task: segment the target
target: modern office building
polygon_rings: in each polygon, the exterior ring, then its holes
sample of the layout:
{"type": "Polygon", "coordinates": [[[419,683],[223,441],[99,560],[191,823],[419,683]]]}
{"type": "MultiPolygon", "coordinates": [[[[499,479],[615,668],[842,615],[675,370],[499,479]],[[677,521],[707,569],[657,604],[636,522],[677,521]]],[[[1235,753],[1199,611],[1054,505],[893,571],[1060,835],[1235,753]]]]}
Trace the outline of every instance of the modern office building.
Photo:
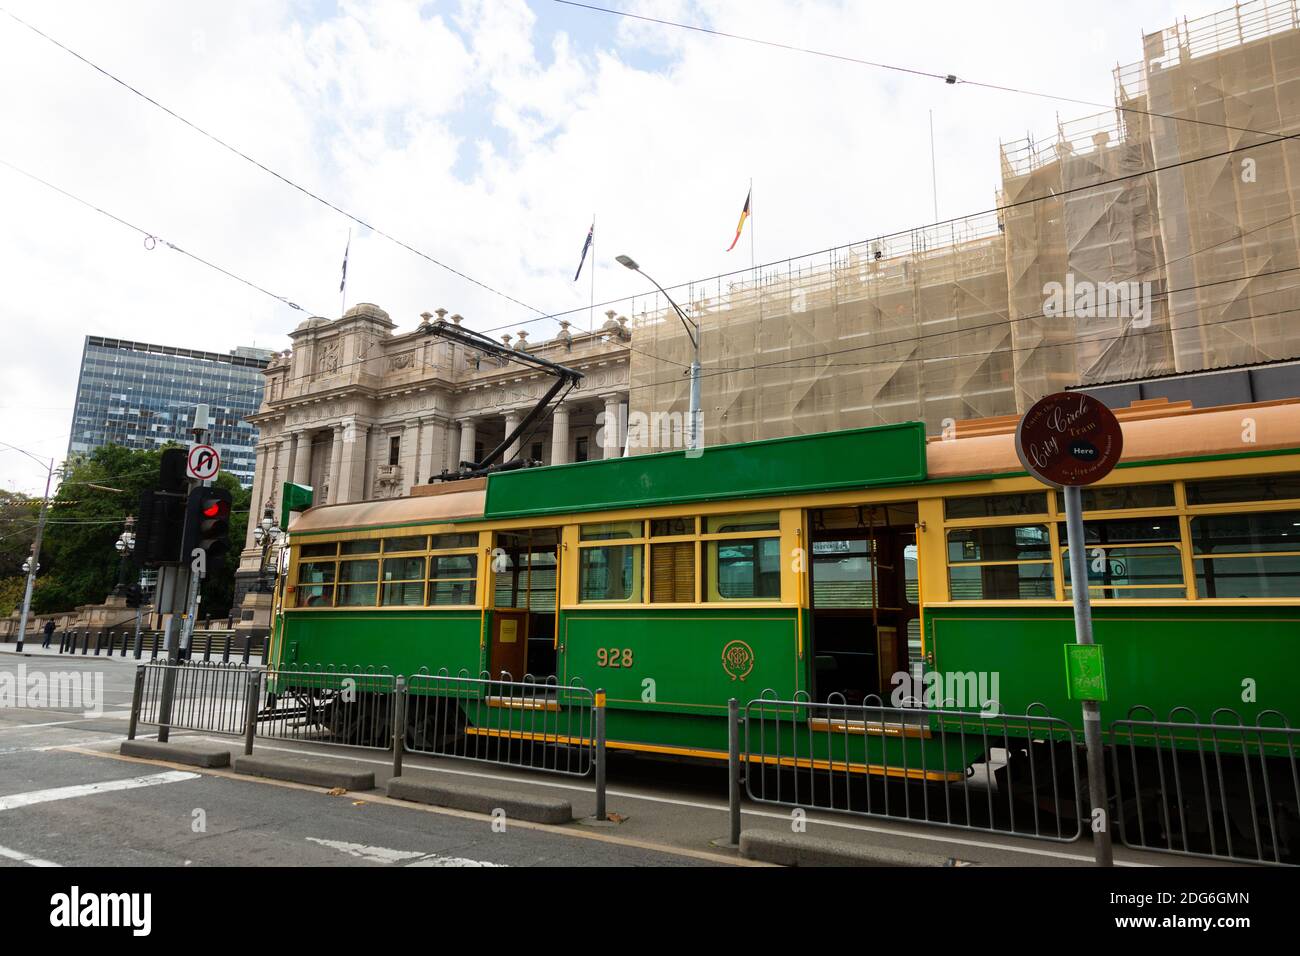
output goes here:
{"type": "Polygon", "coordinates": [[[244,346],[226,354],[87,335],[85,341],[67,456],[83,455],[102,445],[115,444],[135,449],[153,449],[171,441],[187,443],[193,440],[189,430],[193,407],[201,402],[209,405],[210,441],[221,455],[223,469],[236,476],[245,487],[252,484],[258,430],[245,420],[261,406],[264,381],[262,373],[273,352],[244,346]]]}

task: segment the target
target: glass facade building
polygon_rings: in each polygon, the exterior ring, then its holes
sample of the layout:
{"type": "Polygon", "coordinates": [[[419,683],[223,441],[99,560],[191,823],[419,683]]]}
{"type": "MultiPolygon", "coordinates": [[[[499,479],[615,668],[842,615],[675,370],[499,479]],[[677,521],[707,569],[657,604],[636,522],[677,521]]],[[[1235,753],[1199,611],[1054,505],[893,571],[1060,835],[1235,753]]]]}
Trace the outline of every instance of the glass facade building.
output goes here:
{"type": "Polygon", "coordinates": [[[269,350],[242,347],[224,354],[93,336],[86,336],[68,449],[69,458],[83,455],[102,445],[116,444],[135,449],[153,449],[172,441],[187,444],[194,440],[189,430],[194,405],[207,402],[209,409],[209,442],[218,449],[223,467],[247,487],[253,482],[257,430],[244,420],[261,406],[264,381],[262,373],[273,353],[269,350]]]}

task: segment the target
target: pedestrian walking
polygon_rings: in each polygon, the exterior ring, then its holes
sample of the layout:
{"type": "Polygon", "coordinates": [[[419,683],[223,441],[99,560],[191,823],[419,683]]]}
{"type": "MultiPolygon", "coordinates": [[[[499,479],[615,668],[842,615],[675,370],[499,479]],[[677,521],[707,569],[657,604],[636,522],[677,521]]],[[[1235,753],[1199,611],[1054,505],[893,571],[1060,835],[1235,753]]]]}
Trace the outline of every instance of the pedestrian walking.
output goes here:
{"type": "Polygon", "coordinates": [[[43,648],[48,648],[51,642],[52,636],[55,630],[56,625],[53,619],[48,619],[43,629],[44,633],[43,648]]]}

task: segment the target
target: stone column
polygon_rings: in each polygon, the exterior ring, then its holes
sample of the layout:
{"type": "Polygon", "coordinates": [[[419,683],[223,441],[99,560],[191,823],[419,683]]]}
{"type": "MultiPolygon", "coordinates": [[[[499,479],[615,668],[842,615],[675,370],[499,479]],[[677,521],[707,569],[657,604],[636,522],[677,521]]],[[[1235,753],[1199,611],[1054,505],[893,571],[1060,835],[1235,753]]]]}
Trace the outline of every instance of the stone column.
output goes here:
{"type": "Polygon", "coordinates": [[[468,418],[461,421],[461,431],[459,461],[475,461],[474,453],[476,438],[476,419],[468,418]]]}
{"type": "Polygon", "coordinates": [[[422,434],[421,421],[417,419],[404,425],[401,434],[401,450],[399,461],[402,471],[402,483],[398,492],[398,496],[406,496],[411,486],[416,483],[415,478],[419,468],[420,452],[420,441],[422,434]]]}
{"type": "Polygon", "coordinates": [[[328,474],[328,484],[329,490],[328,503],[332,504],[340,501],[339,494],[341,480],[344,427],[341,423],[333,427],[333,438],[331,446],[331,455],[328,474]]]}
{"type": "Polygon", "coordinates": [[[310,431],[303,430],[295,433],[294,442],[293,483],[300,485],[309,485],[312,447],[312,435],[310,431]]]}
{"type": "Polygon", "coordinates": [[[458,459],[460,449],[460,441],[461,427],[459,422],[452,422],[447,427],[445,445],[443,452],[443,459],[440,470],[457,471],[458,459]]]}
{"type": "Polygon", "coordinates": [[[266,494],[266,489],[273,478],[270,472],[271,451],[274,446],[269,442],[259,442],[255,448],[255,459],[254,478],[251,489],[249,517],[247,527],[245,550],[249,550],[255,547],[253,532],[255,527],[260,520],[262,512],[262,503],[266,494]]]}
{"type": "Polygon", "coordinates": [[[368,426],[351,419],[343,422],[341,468],[336,491],[332,491],[332,501],[343,503],[358,501],[364,498],[364,481],[367,447],[366,436],[368,426]]]}
{"type": "Polygon", "coordinates": [[[560,405],[555,408],[552,417],[551,448],[551,464],[564,464],[569,462],[569,409],[567,405],[560,405]]]}
{"type": "Polygon", "coordinates": [[[620,437],[620,414],[621,396],[617,394],[608,394],[600,396],[604,402],[604,415],[601,422],[602,446],[602,458],[620,457],[622,451],[620,437]]]}
{"type": "MultiPolygon", "coordinates": [[[[505,431],[503,439],[509,435],[519,424],[522,419],[522,413],[518,411],[508,411],[505,416],[505,431]]],[[[505,451],[503,461],[508,462],[512,461],[519,457],[521,449],[521,443],[518,438],[505,451]]]]}

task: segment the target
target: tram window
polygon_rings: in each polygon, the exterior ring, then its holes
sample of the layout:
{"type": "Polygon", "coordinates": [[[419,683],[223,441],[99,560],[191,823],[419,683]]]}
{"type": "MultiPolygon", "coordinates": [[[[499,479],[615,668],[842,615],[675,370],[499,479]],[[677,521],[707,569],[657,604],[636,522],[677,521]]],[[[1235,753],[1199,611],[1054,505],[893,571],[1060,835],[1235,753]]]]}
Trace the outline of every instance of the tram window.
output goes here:
{"type": "MultiPolygon", "coordinates": [[[[1081,488],[1081,502],[1084,512],[1095,511],[1165,507],[1173,507],[1175,503],[1173,484],[1146,484],[1140,485],[1106,486],[1102,487],[1094,486],[1081,488]]],[[[1057,509],[1063,514],[1065,510],[1064,495],[1057,491],[1057,509]]]]}
{"type": "Polygon", "coordinates": [[[1026,493],[963,497],[946,499],[944,505],[946,519],[976,518],[1047,514],[1047,498],[1045,493],[1026,493]]]}
{"type": "Polygon", "coordinates": [[[377,602],[377,585],[379,562],[375,560],[354,560],[340,562],[338,582],[337,606],[374,606],[377,602]]]}
{"type": "Polygon", "coordinates": [[[1204,598],[1253,598],[1300,597],[1300,510],[1267,513],[1197,516],[1191,520],[1191,537],[1198,595],[1204,598]]]}
{"type": "Polygon", "coordinates": [[[639,521],[623,521],[581,525],[580,539],[584,541],[599,540],[626,539],[637,539],[643,536],[643,524],[639,521]]]}
{"type": "Polygon", "coordinates": [[[386,606],[417,606],[424,603],[425,558],[420,557],[385,558],[382,567],[382,604],[386,606]]]}
{"type": "Polygon", "coordinates": [[[301,558],[321,557],[336,557],[338,544],[332,542],[327,544],[309,544],[301,546],[300,555],[301,558]]]}
{"type": "Polygon", "coordinates": [[[812,545],[813,572],[812,577],[813,603],[818,609],[839,608],[871,608],[874,604],[873,563],[871,559],[872,541],[865,539],[816,541],[812,545]]]}
{"type": "Polygon", "coordinates": [[[757,600],[780,599],[780,540],[775,538],[768,538],[708,541],[710,574],[711,580],[710,597],[716,600],[757,600]]]}
{"type": "Polygon", "coordinates": [[[1205,505],[1251,501],[1300,499],[1300,475],[1290,474],[1286,475],[1247,476],[1222,479],[1186,482],[1186,496],[1188,505],[1205,505]]]}
{"type": "MultiPolygon", "coordinates": [[[[1180,539],[1180,526],[1176,516],[1136,519],[1117,519],[1102,521],[1084,521],[1085,542],[1090,546],[1095,545],[1154,543],[1177,543],[1180,539]]],[[[1058,525],[1060,542],[1066,542],[1068,530],[1063,522],[1058,525]]]]}
{"type": "Polygon", "coordinates": [[[460,554],[456,555],[435,555],[429,559],[429,605],[471,605],[475,603],[477,571],[477,554],[460,554]]]}
{"type": "Polygon", "coordinates": [[[385,553],[416,551],[424,551],[427,546],[427,538],[422,535],[412,536],[392,537],[383,539],[383,548],[385,553]]]}
{"type": "Polygon", "coordinates": [[[332,605],[334,587],[331,585],[299,585],[297,589],[297,607],[328,607],[332,605]]]}
{"type": "Polygon", "coordinates": [[[1023,561],[1028,560],[1050,560],[1050,541],[1046,525],[1028,525],[951,530],[948,534],[948,558],[950,563],[1023,561]]]}
{"type": "Polygon", "coordinates": [[[639,603],[641,599],[642,558],[643,546],[639,545],[614,545],[580,548],[579,573],[579,601],[618,601],[630,603],[639,603]]]}
{"type": "Polygon", "coordinates": [[[298,585],[296,591],[296,606],[301,607],[329,607],[333,604],[334,582],[336,566],[333,561],[301,562],[298,567],[298,585]]]}
{"type": "Polygon", "coordinates": [[[1054,578],[1050,555],[1050,539],[1045,524],[952,530],[948,534],[949,590],[951,600],[1011,600],[1050,599],[1054,597],[1054,578]]]}
{"type": "Polygon", "coordinates": [[[696,519],[692,517],[676,517],[664,519],[654,519],[650,523],[652,537],[667,537],[693,535],[696,529],[696,519]]]}
{"type": "Polygon", "coordinates": [[[730,533],[728,534],[767,531],[779,530],[779,516],[777,512],[762,512],[750,514],[711,516],[706,519],[706,533],[730,533]]]}
{"type": "Polygon", "coordinates": [[[656,543],[651,545],[651,601],[659,603],[689,603],[695,601],[695,541],[684,542],[656,543]]]}
{"type": "Polygon", "coordinates": [[[374,554],[379,552],[379,541],[375,539],[342,542],[341,553],[344,555],[351,555],[374,554]]]}
{"type": "Polygon", "coordinates": [[[431,551],[458,549],[476,548],[478,543],[478,533],[450,533],[439,535],[433,535],[430,543],[431,551]]]}
{"type": "MultiPolygon", "coordinates": [[[[1172,545],[1134,546],[1114,546],[1089,545],[1087,565],[1089,589],[1095,596],[1135,598],[1185,597],[1183,572],[1180,549],[1172,545]]],[[[1068,568],[1069,552],[1067,547],[1063,552],[1063,565],[1068,568]]],[[[1066,597],[1070,598],[1072,593],[1067,578],[1066,597]]]]}
{"type": "Polygon", "coordinates": [[[949,566],[949,588],[951,600],[1019,600],[1052,599],[1054,595],[1054,581],[1051,563],[1013,563],[988,565],[974,564],[949,566]]]}

